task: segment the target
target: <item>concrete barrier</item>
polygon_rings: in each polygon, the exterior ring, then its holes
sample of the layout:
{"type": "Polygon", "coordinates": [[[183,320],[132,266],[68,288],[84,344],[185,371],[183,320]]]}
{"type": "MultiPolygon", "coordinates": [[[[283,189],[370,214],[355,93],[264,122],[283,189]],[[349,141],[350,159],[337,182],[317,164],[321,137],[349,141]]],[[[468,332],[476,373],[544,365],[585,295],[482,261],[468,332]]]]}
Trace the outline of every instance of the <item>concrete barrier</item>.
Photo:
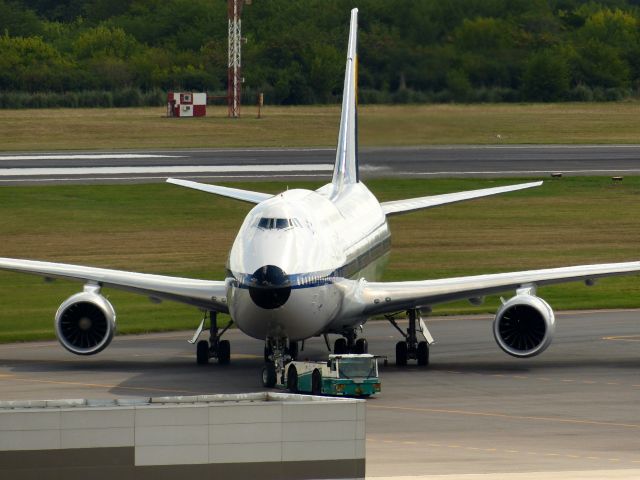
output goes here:
{"type": "Polygon", "coordinates": [[[177,478],[181,480],[211,478],[308,479],[335,478],[365,478],[365,404],[364,400],[342,399],[273,393],[252,394],[179,397],[156,397],[147,399],[103,401],[79,400],[0,402],[0,478],[27,479],[149,479],[177,478]]]}

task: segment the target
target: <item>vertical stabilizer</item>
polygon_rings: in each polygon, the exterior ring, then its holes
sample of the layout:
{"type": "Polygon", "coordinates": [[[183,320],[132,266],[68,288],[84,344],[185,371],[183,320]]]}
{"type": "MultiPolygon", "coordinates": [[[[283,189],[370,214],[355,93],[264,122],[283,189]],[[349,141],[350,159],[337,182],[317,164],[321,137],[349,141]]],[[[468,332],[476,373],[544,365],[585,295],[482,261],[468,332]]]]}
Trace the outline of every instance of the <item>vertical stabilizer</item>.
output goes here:
{"type": "Polygon", "coordinates": [[[339,195],[345,185],[359,182],[358,163],[357,126],[357,25],[358,9],[352,9],[351,14],[350,27],[344,84],[341,118],[336,157],[332,181],[333,187],[333,196],[339,195]]]}

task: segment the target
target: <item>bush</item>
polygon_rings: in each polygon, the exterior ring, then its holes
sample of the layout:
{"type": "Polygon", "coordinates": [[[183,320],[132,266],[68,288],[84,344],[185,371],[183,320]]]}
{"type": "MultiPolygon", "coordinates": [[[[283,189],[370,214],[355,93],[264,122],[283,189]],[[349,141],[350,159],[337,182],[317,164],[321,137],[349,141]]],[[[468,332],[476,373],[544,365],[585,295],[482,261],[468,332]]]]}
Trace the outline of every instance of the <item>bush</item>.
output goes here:
{"type": "Polygon", "coordinates": [[[568,100],[572,101],[583,102],[590,102],[594,100],[593,90],[589,87],[583,84],[579,84],[570,91],[568,95],[568,100]]]}
{"type": "Polygon", "coordinates": [[[112,92],[104,90],[88,90],[76,92],[38,92],[34,93],[10,91],[0,91],[0,109],[47,108],[100,108],[123,107],[154,106],[163,106],[166,102],[166,91],[156,89],[144,92],[134,88],[128,88],[112,92]]]}
{"type": "Polygon", "coordinates": [[[142,102],[142,96],[140,90],[132,88],[125,89],[114,92],[113,99],[113,106],[118,107],[136,107],[141,106],[142,102]]]}

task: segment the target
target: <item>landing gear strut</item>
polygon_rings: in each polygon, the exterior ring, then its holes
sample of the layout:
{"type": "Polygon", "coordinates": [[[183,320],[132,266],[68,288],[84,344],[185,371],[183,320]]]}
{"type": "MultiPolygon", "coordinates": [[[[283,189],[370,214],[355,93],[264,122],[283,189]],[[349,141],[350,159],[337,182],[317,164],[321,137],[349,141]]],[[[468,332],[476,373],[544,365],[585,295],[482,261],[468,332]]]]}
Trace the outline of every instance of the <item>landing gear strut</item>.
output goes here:
{"type": "MultiPolygon", "coordinates": [[[[230,363],[230,342],[227,340],[221,340],[222,336],[233,323],[232,321],[220,332],[217,323],[217,312],[210,310],[209,315],[210,326],[209,328],[210,336],[209,340],[202,340],[197,342],[197,347],[196,354],[197,364],[202,365],[208,364],[211,358],[217,358],[219,364],[226,365],[230,363]]],[[[201,332],[207,319],[206,315],[194,337],[190,343],[194,343],[201,332]]]]}
{"type": "Polygon", "coordinates": [[[408,359],[417,360],[418,365],[425,366],[429,364],[429,345],[433,344],[434,340],[427,328],[424,320],[420,317],[420,313],[419,309],[412,309],[407,311],[408,325],[406,333],[399,327],[393,315],[386,316],[387,320],[402,334],[405,340],[401,341],[396,344],[396,366],[406,366],[408,359]],[[425,339],[425,341],[418,341],[417,334],[419,331],[425,339]]]}
{"type": "Polygon", "coordinates": [[[368,353],[368,342],[364,337],[356,340],[357,336],[356,329],[351,329],[344,332],[344,337],[335,340],[334,345],[333,353],[339,355],[348,353],[363,354],[368,353]]]}

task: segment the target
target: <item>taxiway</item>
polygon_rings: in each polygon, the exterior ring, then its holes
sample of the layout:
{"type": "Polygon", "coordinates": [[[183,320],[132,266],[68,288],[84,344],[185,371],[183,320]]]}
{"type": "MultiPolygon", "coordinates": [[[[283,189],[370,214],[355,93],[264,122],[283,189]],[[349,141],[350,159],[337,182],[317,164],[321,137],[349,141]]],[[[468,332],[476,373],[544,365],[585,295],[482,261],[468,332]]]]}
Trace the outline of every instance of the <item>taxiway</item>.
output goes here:
{"type": "MultiPolygon", "coordinates": [[[[640,470],[640,336],[638,330],[640,311],[599,311],[558,314],[557,336],[549,349],[539,357],[525,360],[513,359],[500,351],[492,338],[490,316],[439,318],[431,320],[430,327],[438,343],[431,348],[431,366],[426,369],[413,366],[401,370],[393,365],[393,349],[399,336],[387,322],[369,322],[363,330],[373,353],[389,356],[389,365],[380,367],[384,392],[367,402],[367,477],[388,477],[481,474],[490,475],[539,472],[541,478],[582,478],[578,472],[597,472],[602,477],[633,478],[640,470]]],[[[262,363],[262,343],[234,330],[227,333],[232,345],[232,364],[226,367],[213,364],[202,367],[196,366],[194,348],[186,342],[190,332],[117,337],[109,348],[95,357],[83,358],[68,354],[55,342],[0,345],[0,399],[93,398],[252,392],[261,390],[259,375],[262,363]]],[[[327,355],[322,338],[309,340],[301,357],[320,358],[327,355]]]]}

